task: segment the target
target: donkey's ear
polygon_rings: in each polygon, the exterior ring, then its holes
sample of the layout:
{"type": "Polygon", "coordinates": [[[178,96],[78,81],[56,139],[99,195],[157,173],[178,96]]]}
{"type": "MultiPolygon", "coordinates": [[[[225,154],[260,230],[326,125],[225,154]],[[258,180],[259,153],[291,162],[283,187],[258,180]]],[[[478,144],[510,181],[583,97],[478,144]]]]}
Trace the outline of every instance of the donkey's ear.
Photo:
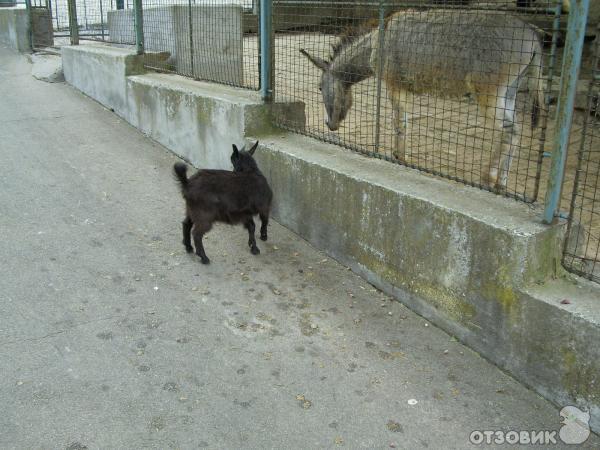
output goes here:
{"type": "Polygon", "coordinates": [[[257,148],[257,147],[259,143],[259,141],[257,141],[248,152],[251,156],[252,156],[257,148]]]}
{"type": "Polygon", "coordinates": [[[306,50],[300,48],[300,52],[305,56],[316,66],[320,69],[324,71],[328,69],[329,65],[330,64],[326,61],[318,57],[310,55],[306,50]]]}
{"type": "Polygon", "coordinates": [[[237,157],[239,154],[239,152],[237,146],[234,144],[232,145],[233,149],[233,155],[237,157]]]}

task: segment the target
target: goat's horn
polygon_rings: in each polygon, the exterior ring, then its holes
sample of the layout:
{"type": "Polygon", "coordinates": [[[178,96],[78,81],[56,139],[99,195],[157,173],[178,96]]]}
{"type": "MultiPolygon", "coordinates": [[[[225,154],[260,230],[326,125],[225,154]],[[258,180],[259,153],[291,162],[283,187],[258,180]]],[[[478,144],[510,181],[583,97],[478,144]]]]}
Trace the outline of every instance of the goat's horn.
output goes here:
{"type": "Polygon", "coordinates": [[[252,147],[249,151],[248,153],[251,155],[253,155],[258,146],[259,142],[258,140],[252,147]]]}

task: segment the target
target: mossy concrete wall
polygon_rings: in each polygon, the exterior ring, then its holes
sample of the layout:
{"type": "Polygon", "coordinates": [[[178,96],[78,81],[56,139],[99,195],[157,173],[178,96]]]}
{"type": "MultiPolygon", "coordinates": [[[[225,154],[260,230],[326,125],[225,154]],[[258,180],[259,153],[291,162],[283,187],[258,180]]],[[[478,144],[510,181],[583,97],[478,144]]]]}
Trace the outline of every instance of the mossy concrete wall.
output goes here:
{"type": "Polygon", "coordinates": [[[300,103],[275,103],[267,108],[262,103],[257,92],[194,81],[180,76],[161,74],[147,74],[129,77],[127,81],[128,103],[128,113],[125,117],[131,124],[176,153],[198,167],[230,168],[231,143],[241,144],[246,136],[260,134],[270,129],[271,114],[284,114],[288,117],[294,117],[298,124],[304,125],[304,105],[300,103]],[[204,94],[211,92],[210,97],[204,94]]]}
{"type": "Polygon", "coordinates": [[[516,377],[560,406],[575,405],[591,411],[594,430],[600,429],[600,287],[564,275],[560,263],[564,224],[548,226],[541,223],[541,214],[527,205],[472,188],[425,176],[413,170],[372,159],[301,136],[286,134],[263,138],[257,154],[261,168],[267,174],[275,193],[274,218],[348,266],[378,287],[395,296],[412,309],[446,330],[516,377]],[[568,305],[560,302],[569,298],[568,305]]]}
{"type": "Polygon", "coordinates": [[[231,144],[260,137],[262,143],[256,155],[275,192],[273,217],[404,303],[461,340],[561,407],[571,403],[591,411],[594,430],[600,430],[599,386],[600,290],[594,285],[571,284],[559,268],[564,225],[547,226],[540,223],[540,213],[525,204],[462,185],[425,176],[413,170],[363,156],[304,136],[279,131],[270,126],[272,114],[286,114],[301,126],[305,115],[301,104],[262,105],[257,93],[163,74],[133,74],[141,70],[138,57],[115,50],[97,50],[85,46],[63,50],[66,80],[108,107],[160,143],[200,167],[228,168],[231,144]],[[560,302],[565,298],[571,299],[567,305],[560,302]]]}
{"type": "Polygon", "coordinates": [[[8,7],[0,8],[0,42],[15,50],[22,52],[30,52],[31,50],[29,39],[29,17],[26,8],[22,5],[14,7],[8,7]]]}
{"type": "Polygon", "coordinates": [[[284,114],[300,127],[304,124],[304,104],[297,102],[279,102],[266,107],[262,103],[258,92],[228,87],[216,84],[199,82],[175,75],[152,73],[145,73],[143,58],[129,48],[121,48],[98,44],[99,45],[67,46],[62,49],[63,66],[66,81],[110,109],[149,136],[197,166],[221,168],[230,168],[231,143],[242,143],[245,136],[271,131],[271,114],[284,114]]]}

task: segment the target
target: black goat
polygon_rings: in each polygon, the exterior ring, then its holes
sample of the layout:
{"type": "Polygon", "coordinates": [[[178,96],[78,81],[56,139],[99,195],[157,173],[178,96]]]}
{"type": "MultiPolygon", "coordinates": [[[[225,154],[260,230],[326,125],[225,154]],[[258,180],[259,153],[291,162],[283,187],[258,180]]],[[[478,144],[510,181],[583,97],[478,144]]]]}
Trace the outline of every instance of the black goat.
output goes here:
{"type": "Polygon", "coordinates": [[[258,214],[261,220],[260,239],[267,241],[267,228],[272,198],[272,191],[252,156],[258,145],[258,140],[249,151],[240,150],[234,144],[231,159],[234,171],[216,170],[200,170],[188,179],[186,165],[179,162],[174,165],[174,172],[181,186],[181,191],[186,203],[186,216],[183,222],[183,243],[188,253],[193,252],[190,235],[193,235],[196,252],[204,265],[210,262],[205,252],[202,241],[203,236],[211,229],[214,222],[221,222],[233,225],[242,223],[248,231],[251,253],[256,255],[260,253],[255,240],[255,224],[252,216],[258,214]]]}

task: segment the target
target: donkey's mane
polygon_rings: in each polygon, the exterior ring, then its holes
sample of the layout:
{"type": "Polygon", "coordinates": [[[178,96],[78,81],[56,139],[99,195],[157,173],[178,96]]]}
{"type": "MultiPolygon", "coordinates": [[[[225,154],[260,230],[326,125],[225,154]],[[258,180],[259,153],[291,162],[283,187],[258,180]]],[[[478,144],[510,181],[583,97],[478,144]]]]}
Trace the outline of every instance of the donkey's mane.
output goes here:
{"type": "Polygon", "coordinates": [[[378,19],[370,19],[357,26],[349,26],[345,28],[339,36],[336,42],[332,46],[332,60],[342,53],[346,48],[350,46],[361,37],[369,33],[378,27],[379,23],[378,19]]]}
{"type": "MultiPolygon", "coordinates": [[[[336,57],[360,38],[370,33],[379,27],[379,19],[373,18],[365,21],[358,25],[350,25],[344,28],[337,40],[332,46],[332,53],[331,60],[336,57]]],[[[422,9],[418,8],[412,8],[400,11],[392,11],[387,14],[384,19],[384,28],[387,28],[389,22],[396,14],[406,14],[418,12],[422,12],[422,9]]]]}

